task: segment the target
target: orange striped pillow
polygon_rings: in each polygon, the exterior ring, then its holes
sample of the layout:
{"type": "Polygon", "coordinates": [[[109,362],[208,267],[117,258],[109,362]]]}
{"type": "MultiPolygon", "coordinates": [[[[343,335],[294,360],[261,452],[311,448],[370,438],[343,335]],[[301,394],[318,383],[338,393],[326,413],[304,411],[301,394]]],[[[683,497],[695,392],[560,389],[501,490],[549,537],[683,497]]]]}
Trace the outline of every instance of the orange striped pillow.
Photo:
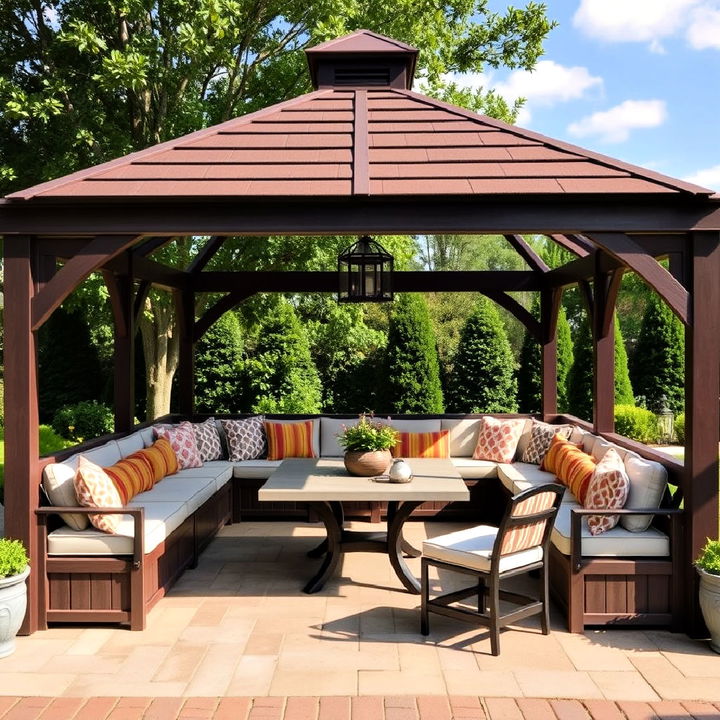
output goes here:
{"type": "Polygon", "coordinates": [[[169,441],[163,437],[157,439],[155,443],[149,447],[132,454],[125,459],[134,458],[140,456],[145,457],[150,464],[153,474],[153,484],[167,476],[178,472],[178,464],[177,457],[169,441]]]}
{"type": "Polygon", "coordinates": [[[313,448],[313,420],[302,422],[296,422],[288,423],[265,421],[265,428],[267,437],[268,449],[267,460],[279,460],[290,457],[309,458],[316,457],[313,448]]]}
{"type": "Polygon", "coordinates": [[[557,475],[557,469],[562,448],[569,446],[579,449],[581,446],[571,442],[558,433],[554,435],[549,448],[540,465],[540,470],[551,472],[557,475]]]}
{"type": "Polygon", "coordinates": [[[559,452],[556,474],[561,483],[567,486],[580,503],[584,504],[588,488],[596,467],[596,463],[592,457],[575,446],[562,448],[559,452]]]}
{"type": "Polygon", "coordinates": [[[103,468],[104,472],[112,480],[125,506],[137,494],[152,489],[154,482],[153,469],[148,459],[138,451],[112,466],[103,468]]]}
{"type": "Polygon", "coordinates": [[[426,458],[449,458],[449,431],[445,431],[412,433],[408,432],[398,432],[398,442],[392,449],[392,456],[397,457],[426,458]]]}

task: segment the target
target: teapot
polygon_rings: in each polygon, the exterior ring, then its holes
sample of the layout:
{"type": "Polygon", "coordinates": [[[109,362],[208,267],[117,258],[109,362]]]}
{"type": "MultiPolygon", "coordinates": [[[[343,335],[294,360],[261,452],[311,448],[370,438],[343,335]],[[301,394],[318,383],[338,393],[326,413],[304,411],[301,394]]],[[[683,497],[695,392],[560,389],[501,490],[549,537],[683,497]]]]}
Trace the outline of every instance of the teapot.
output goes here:
{"type": "Polygon", "coordinates": [[[389,481],[395,483],[406,483],[411,481],[413,477],[412,470],[408,463],[404,459],[398,458],[393,461],[389,471],[389,481]]]}

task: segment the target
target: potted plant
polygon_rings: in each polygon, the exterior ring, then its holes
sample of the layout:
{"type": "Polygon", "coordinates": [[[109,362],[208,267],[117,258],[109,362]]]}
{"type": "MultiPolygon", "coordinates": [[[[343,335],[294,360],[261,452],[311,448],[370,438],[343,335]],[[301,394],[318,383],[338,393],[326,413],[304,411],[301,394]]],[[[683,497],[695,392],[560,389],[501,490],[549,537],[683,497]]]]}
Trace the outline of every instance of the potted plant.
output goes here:
{"type": "Polygon", "coordinates": [[[350,474],[360,476],[370,476],[385,473],[392,459],[390,448],[394,447],[398,439],[398,433],[392,426],[377,421],[362,413],[357,424],[344,427],[343,432],[338,435],[338,442],[345,450],[344,462],[346,468],[350,474]]]}
{"type": "Polygon", "coordinates": [[[720,653],[720,540],[708,540],[695,563],[700,579],[699,599],[705,622],[710,632],[710,646],[715,652],[720,653]]]}
{"type": "Polygon", "coordinates": [[[27,591],[25,581],[30,571],[26,549],[19,540],[0,539],[0,658],[10,655],[15,650],[15,637],[24,619],[27,602],[27,591]]]}

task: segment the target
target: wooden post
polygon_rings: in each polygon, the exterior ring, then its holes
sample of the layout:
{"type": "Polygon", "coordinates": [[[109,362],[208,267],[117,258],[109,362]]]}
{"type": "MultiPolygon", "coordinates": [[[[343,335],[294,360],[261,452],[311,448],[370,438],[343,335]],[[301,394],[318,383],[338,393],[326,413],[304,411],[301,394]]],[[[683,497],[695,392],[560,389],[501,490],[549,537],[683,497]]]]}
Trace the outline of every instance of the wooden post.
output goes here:
{"type": "Polygon", "coordinates": [[[179,398],[178,407],[181,414],[188,417],[194,413],[194,346],[193,335],[195,327],[195,296],[193,291],[176,291],[173,293],[178,321],[177,325],[180,333],[179,368],[178,366],[179,380],[178,384],[179,398]]]}
{"type": "Polygon", "coordinates": [[[542,413],[544,421],[550,421],[557,411],[557,322],[562,296],[562,289],[541,291],[541,332],[542,338],[541,351],[542,373],[542,413]]]}
{"type": "Polygon", "coordinates": [[[593,417],[594,433],[614,433],[614,297],[610,296],[608,274],[600,270],[601,255],[599,251],[596,255],[596,268],[593,286],[593,302],[592,325],[594,367],[593,380],[593,417]]]}
{"type": "Polygon", "coordinates": [[[690,302],[690,322],[686,327],[686,432],[684,506],[686,511],[685,526],[685,561],[683,567],[688,576],[674,579],[686,588],[686,631],[694,637],[702,636],[705,631],[698,602],[697,579],[692,563],[708,537],[718,537],[718,440],[720,436],[720,285],[720,232],[693,232],[690,237],[690,251],[688,259],[691,289],[690,302]]]}
{"type": "MultiPolygon", "coordinates": [[[[35,294],[34,239],[29,236],[8,236],[4,242],[5,262],[4,277],[5,319],[5,471],[5,533],[7,537],[21,540],[27,548],[32,569],[40,567],[38,560],[40,550],[36,531],[37,521],[35,510],[39,504],[39,486],[40,482],[36,345],[36,335],[32,330],[32,299],[35,294]]],[[[31,634],[39,628],[41,603],[39,572],[31,571],[27,581],[28,607],[20,634],[31,634]]]]}

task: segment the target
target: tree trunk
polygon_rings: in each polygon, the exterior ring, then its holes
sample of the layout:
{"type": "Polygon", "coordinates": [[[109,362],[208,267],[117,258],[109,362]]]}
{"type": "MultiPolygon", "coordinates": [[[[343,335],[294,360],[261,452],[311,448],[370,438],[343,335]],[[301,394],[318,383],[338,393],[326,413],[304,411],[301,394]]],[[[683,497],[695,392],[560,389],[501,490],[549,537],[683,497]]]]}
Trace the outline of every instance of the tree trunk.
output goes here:
{"type": "Polygon", "coordinates": [[[146,419],[152,420],[170,412],[172,385],[179,359],[179,335],[177,331],[173,308],[170,303],[152,293],[146,302],[145,312],[142,314],[139,325],[141,333],[146,370],[146,419]]]}

